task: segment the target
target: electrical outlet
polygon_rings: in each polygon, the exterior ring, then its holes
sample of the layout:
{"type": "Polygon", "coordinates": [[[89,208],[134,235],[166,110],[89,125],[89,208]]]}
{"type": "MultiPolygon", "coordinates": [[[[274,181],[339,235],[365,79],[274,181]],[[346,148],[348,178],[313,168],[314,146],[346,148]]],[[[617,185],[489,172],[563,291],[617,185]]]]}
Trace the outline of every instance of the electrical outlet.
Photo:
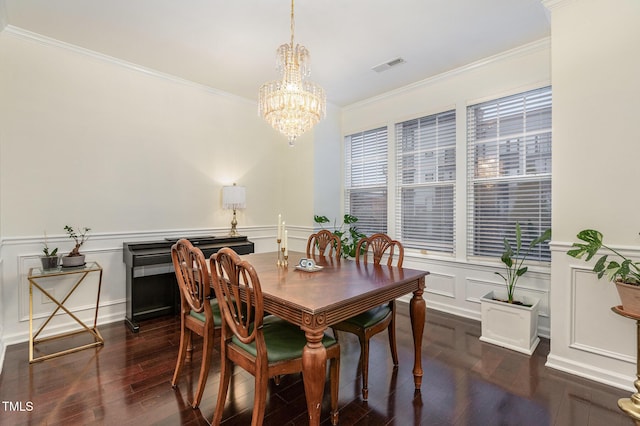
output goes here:
{"type": "MultiPolygon", "coordinates": [[[[43,304],[47,304],[54,303],[48,296],[43,293],[41,293],[41,303],[43,304]]],[[[55,294],[55,290],[54,288],[51,288],[47,289],[43,289],[54,298],[56,297],[55,294]]]]}

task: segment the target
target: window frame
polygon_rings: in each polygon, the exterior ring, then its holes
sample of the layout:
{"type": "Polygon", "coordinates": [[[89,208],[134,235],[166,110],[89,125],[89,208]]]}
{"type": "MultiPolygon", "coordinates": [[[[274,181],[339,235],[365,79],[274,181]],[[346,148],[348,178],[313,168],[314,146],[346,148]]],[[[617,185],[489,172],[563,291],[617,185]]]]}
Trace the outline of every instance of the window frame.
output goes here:
{"type": "Polygon", "coordinates": [[[396,237],[408,248],[431,251],[449,255],[455,253],[456,229],[456,206],[455,202],[457,170],[456,164],[457,146],[456,130],[457,122],[456,108],[396,123],[395,128],[396,179],[395,188],[395,219],[396,237]],[[405,201],[414,193],[413,215],[409,212],[412,207],[405,201]]]}
{"type": "MultiPolygon", "coordinates": [[[[530,242],[551,226],[552,156],[552,94],[551,85],[540,88],[482,102],[467,106],[467,190],[466,194],[467,210],[467,258],[500,257],[504,246],[504,238],[515,245],[515,225],[518,221],[523,231],[523,245],[528,246],[530,242]],[[486,212],[481,212],[478,207],[482,207],[478,201],[479,197],[487,197],[486,212]],[[481,149],[485,161],[479,161],[478,155],[481,149]],[[479,119],[482,110],[487,116],[479,119]]],[[[549,263],[552,256],[547,242],[532,250],[528,260],[549,263]]]]}
{"type": "Polygon", "coordinates": [[[346,213],[357,217],[358,221],[355,225],[359,231],[368,235],[378,232],[387,234],[388,224],[388,195],[389,191],[388,166],[388,158],[389,142],[387,125],[363,131],[344,136],[345,173],[344,186],[344,209],[346,213]],[[373,144],[374,148],[370,153],[364,150],[373,144]],[[354,151],[357,147],[360,155],[354,158],[354,151]]]}

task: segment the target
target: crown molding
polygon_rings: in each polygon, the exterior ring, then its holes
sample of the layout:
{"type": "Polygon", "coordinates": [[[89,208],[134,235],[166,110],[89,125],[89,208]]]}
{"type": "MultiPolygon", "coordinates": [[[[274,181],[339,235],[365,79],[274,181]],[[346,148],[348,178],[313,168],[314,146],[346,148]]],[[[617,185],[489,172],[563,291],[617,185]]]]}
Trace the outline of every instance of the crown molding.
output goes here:
{"type": "Polygon", "coordinates": [[[517,47],[463,66],[410,84],[377,96],[366,99],[344,107],[343,111],[354,109],[392,97],[405,92],[411,91],[434,84],[438,82],[470,71],[479,68],[508,59],[519,57],[538,51],[550,49],[551,45],[551,40],[549,36],[536,41],[517,47]]]}
{"type": "MultiPolygon", "coordinates": [[[[131,70],[172,82],[198,89],[216,95],[255,105],[257,104],[257,100],[252,100],[199,83],[194,82],[171,74],[165,73],[133,63],[104,54],[72,44],[55,39],[14,26],[8,25],[5,29],[6,33],[18,38],[62,49],[131,70]]],[[[0,1],[1,6],[3,0],[0,1]]]]}

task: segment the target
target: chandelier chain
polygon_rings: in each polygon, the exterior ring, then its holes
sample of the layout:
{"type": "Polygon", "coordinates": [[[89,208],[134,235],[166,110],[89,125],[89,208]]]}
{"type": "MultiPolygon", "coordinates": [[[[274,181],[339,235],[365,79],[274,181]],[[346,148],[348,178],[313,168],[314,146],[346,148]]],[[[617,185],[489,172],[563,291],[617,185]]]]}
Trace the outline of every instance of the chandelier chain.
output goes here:
{"type": "Polygon", "coordinates": [[[291,8],[290,23],[291,39],[291,43],[292,49],[294,46],[294,31],[295,27],[294,14],[294,0],[292,0],[291,3],[291,8]]]}

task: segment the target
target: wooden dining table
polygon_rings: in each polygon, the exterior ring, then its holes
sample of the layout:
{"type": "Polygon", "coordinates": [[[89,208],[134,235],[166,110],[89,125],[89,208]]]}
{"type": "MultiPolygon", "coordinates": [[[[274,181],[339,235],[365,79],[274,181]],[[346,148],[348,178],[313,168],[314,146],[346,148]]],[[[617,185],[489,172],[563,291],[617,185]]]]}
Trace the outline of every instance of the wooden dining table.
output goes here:
{"type": "Polygon", "coordinates": [[[241,257],[251,263],[257,272],[261,283],[265,311],[297,325],[305,332],[307,342],[302,355],[304,385],[310,425],[319,425],[326,373],[326,351],[321,342],[325,331],[332,325],[407,294],[413,293],[410,303],[410,313],[414,344],[414,361],[413,374],[416,391],[420,389],[422,380],[421,349],[425,318],[425,302],[422,296],[425,286],[426,271],[356,262],[348,259],[330,260],[321,257],[314,260],[323,268],[313,272],[296,269],[300,259],[307,257],[302,252],[288,252],[289,267],[277,266],[277,254],[272,252],[245,255],[241,257]]]}

